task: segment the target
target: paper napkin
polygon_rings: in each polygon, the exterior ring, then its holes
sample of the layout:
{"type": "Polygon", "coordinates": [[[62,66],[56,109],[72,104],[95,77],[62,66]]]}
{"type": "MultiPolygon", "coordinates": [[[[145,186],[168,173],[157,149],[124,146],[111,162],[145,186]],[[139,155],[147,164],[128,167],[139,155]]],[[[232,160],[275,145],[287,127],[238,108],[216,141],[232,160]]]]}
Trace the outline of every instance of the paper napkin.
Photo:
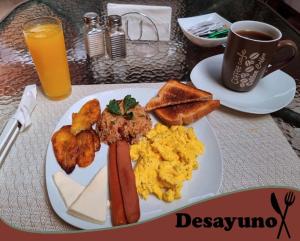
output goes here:
{"type": "Polygon", "coordinates": [[[16,112],[13,116],[12,119],[14,119],[18,121],[21,125],[20,132],[24,131],[27,127],[31,125],[31,114],[36,105],[36,100],[37,92],[36,85],[29,85],[25,87],[23,95],[21,99],[21,101],[16,112]]]}
{"type": "MultiPolygon", "coordinates": [[[[139,12],[144,14],[153,20],[158,30],[159,36],[160,41],[169,41],[170,39],[171,22],[172,12],[172,8],[167,6],[159,6],[141,5],[123,4],[119,4],[107,3],[107,11],[108,15],[122,15],[126,13],[133,12],[139,12]]],[[[123,17],[123,19],[128,19],[128,34],[132,40],[138,39],[140,34],[140,28],[139,23],[143,18],[143,34],[141,40],[156,40],[155,28],[150,21],[143,17],[139,15],[135,14],[131,14],[123,17]]],[[[123,21],[123,27],[125,30],[125,22],[123,21]]]]}

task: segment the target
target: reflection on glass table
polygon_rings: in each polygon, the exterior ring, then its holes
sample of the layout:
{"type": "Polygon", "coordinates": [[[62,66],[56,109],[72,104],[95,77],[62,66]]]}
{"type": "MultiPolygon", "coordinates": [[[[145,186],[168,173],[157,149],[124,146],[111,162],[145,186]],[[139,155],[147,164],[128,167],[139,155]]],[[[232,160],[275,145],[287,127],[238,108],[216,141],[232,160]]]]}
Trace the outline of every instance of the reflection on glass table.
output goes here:
{"type": "MultiPolygon", "coordinates": [[[[172,12],[171,42],[162,42],[145,45],[134,46],[134,42],[128,44],[128,57],[121,61],[113,61],[105,57],[87,60],[82,35],[82,15],[89,11],[95,11],[102,15],[106,13],[106,6],[109,1],[90,0],[81,2],[79,6],[77,1],[63,0],[54,1],[50,0],[31,0],[18,7],[6,18],[0,24],[0,47],[1,51],[0,78],[0,129],[16,109],[25,86],[34,83],[38,83],[38,78],[33,63],[22,36],[22,24],[35,17],[46,16],[52,16],[60,18],[62,22],[65,36],[67,55],[73,85],[80,84],[115,83],[148,82],[159,82],[174,79],[190,82],[189,75],[194,66],[202,59],[224,52],[223,46],[211,48],[201,48],[189,42],[182,33],[177,23],[177,18],[195,16],[212,12],[216,12],[231,22],[243,19],[251,19],[270,23],[280,29],[283,33],[284,38],[292,39],[300,46],[300,34],[290,26],[277,14],[261,1],[251,0],[234,1],[230,0],[190,0],[186,1],[182,0],[173,1],[165,0],[161,1],[153,0],[146,2],[153,5],[171,6],[172,12]],[[150,47],[158,52],[150,57],[144,59],[150,47]]],[[[283,118],[276,118],[277,123],[296,151],[300,155],[300,134],[295,126],[287,123],[291,120],[285,111],[280,113],[283,118]]],[[[299,57],[283,70],[298,80],[300,77],[300,70],[298,66],[300,57],[299,57]]],[[[297,89],[295,99],[288,107],[293,110],[300,112],[299,94],[297,89]]],[[[117,0],[113,3],[146,4],[139,0],[125,1],[117,0]]]]}

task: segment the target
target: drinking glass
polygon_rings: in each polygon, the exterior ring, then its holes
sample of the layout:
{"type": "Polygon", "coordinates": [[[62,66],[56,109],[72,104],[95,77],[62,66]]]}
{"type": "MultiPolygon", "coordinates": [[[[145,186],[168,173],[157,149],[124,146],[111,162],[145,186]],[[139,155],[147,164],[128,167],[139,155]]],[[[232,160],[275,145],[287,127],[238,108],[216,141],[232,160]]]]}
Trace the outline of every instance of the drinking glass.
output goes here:
{"type": "Polygon", "coordinates": [[[62,25],[59,19],[52,17],[41,17],[39,18],[33,19],[27,22],[23,26],[23,31],[26,43],[34,63],[45,95],[52,99],[56,100],[65,98],[71,94],[71,84],[69,68],[68,66],[62,25]]]}

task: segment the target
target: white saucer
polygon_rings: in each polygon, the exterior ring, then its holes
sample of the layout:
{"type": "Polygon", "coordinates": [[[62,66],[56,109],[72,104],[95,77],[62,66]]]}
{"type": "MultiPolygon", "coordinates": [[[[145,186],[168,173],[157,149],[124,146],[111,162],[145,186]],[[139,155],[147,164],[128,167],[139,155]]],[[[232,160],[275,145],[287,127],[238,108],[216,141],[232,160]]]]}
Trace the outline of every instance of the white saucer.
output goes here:
{"type": "Polygon", "coordinates": [[[203,60],[196,65],[193,69],[190,76],[192,82],[197,88],[211,92],[215,99],[219,99],[222,105],[239,111],[257,114],[266,114],[274,112],[288,105],[293,99],[295,94],[296,88],[295,80],[291,76],[280,70],[274,72],[261,79],[255,88],[248,92],[238,92],[232,91],[224,87],[221,82],[221,71],[223,58],[223,54],[216,55],[203,60]]]}

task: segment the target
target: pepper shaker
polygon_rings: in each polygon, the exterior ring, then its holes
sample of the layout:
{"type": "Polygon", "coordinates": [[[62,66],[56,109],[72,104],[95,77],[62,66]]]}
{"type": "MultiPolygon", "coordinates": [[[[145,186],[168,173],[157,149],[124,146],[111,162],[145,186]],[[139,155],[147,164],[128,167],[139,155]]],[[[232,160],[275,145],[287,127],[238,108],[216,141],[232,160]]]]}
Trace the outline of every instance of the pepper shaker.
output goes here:
{"type": "Polygon", "coordinates": [[[124,31],[122,28],[122,21],[121,16],[117,15],[112,15],[108,16],[108,26],[106,32],[106,40],[107,52],[111,59],[120,58],[125,58],[126,56],[126,36],[124,31]]]}
{"type": "Polygon", "coordinates": [[[94,12],[89,12],[85,14],[83,18],[84,22],[84,41],[87,54],[90,58],[97,56],[104,56],[105,54],[105,29],[104,27],[100,25],[99,18],[98,14],[94,12]]]}

